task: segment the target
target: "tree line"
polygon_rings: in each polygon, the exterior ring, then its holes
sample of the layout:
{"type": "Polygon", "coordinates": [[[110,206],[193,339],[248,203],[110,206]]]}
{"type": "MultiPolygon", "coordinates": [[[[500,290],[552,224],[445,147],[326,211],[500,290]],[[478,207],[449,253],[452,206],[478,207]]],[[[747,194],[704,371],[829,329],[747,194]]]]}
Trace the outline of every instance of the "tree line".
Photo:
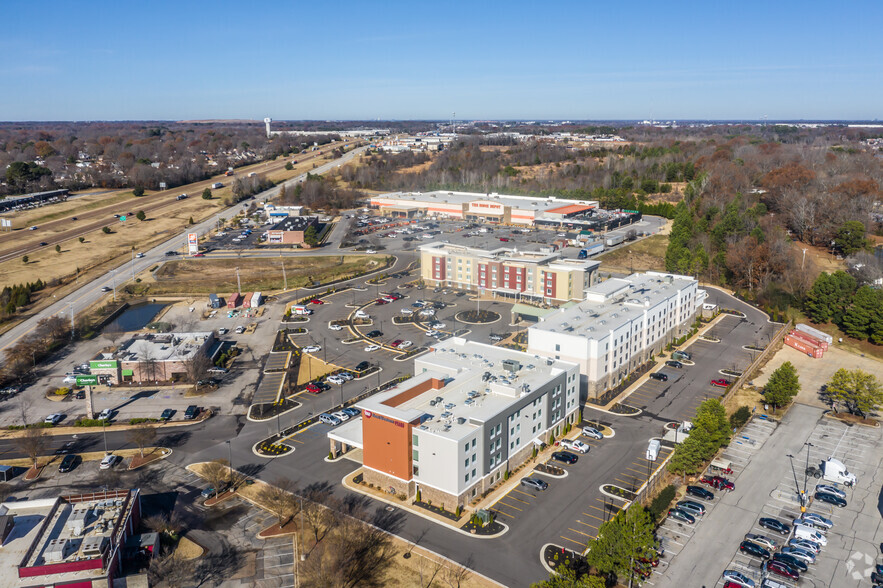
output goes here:
{"type": "Polygon", "coordinates": [[[878,345],[883,344],[883,291],[870,285],[860,285],[857,279],[845,271],[837,271],[832,274],[822,272],[815,281],[806,296],[803,307],[807,315],[814,323],[834,323],[849,336],[861,340],[867,340],[878,345]]]}

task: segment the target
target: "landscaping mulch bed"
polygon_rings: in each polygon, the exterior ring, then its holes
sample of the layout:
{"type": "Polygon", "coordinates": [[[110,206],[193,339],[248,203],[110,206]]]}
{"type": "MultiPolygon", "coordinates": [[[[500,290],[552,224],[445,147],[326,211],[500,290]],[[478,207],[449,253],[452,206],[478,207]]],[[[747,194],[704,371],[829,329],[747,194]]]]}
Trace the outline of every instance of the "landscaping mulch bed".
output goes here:
{"type": "Polygon", "coordinates": [[[547,565],[552,569],[556,569],[560,566],[572,569],[579,575],[588,573],[589,567],[584,557],[579,553],[553,545],[549,545],[544,550],[543,557],[547,565]]]}
{"type": "Polygon", "coordinates": [[[267,457],[276,457],[289,454],[293,450],[290,446],[268,441],[263,441],[257,448],[257,452],[261,455],[267,457]]]}
{"type": "Polygon", "coordinates": [[[535,467],[535,471],[546,473],[551,475],[560,476],[564,475],[565,471],[563,468],[544,463],[540,463],[535,467]]]}
{"type": "Polygon", "coordinates": [[[740,377],[743,375],[742,372],[735,371],[729,370],[723,369],[725,370],[721,370],[721,373],[731,376],[736,377],[740,377]]]}
{"type": "Polygon", "coordinates": [[[636,497],[636,494],[633,492],[623,488],[610,484],[606,484],[602,486],[603,490],[615,496],[617,496],[625,500],[633,501],[636,497]]]}
{"type": "Polygon", "coordinates": [[[231,489],[224,492],[208,499],[203,503],[207,507],[211,507],[231,498],[235,495],[235,490],[231,489]]]}
{"type": "Polygon", "coordinates": [[[610,412],[617,414],[626,415],[632,415],[640,413],[639,409],[626,405],[618,403],[611,407],[610,412]]]}
{"type": "Polygon", "coordinates": [[[866,426],[876,427],[880,426],[877,420],[854,415],[849,413],[835,412],[828,412],[827,415],[830,418],[837,419],[849,424],[858,424],[866,426]]]}
{"type": "Polygon", "coordinates": [[[492,536],[504,531],[505,527],[501,523],[494,521],[482,526],[474,523],[471,520],[461,527],[461,530],[466,531],[472,534],[482,536],[492,536]]]}
{"type": "Polygon", "coordinates": [[[258,538],[264,539],[288,535],[292,535],[297,532],[298,527],[294,518],[281,525],[277,523],[262,530],[257,534],[258,538]]]}
{"type": "Polygon", "coordinates": [[[484,310],[480,311],[470,311],[461,311],[455,315],[455,319],[461,322],[480,324],[491,323],[500,320],[501,315],[493,311],[484,310]]]}
{"type": "Polygon", "coordinates": [[[249,418],[260,421],[274,418],[278,415],[299,406],[300,404],[284,397],[280,403],[270,403],[254,404],[249,407],[249,418]]]}
{"type": "Polygon", "coordinates": [[[287,351],[291,351],[294,349],[294,345],[290,342],[287,336],[286,330],[277,331],[276,336],[272,350],[274,352],[287,351]]]}
{"type": "Polygon", "coordinates": [[[165,455],[163,451],[159,450],[155,450],[155,451],[144,456],[137,455],[132,457],[128,469],[133,470],[160,459],[165,455]]]}
{"type": "Polygon", "coordinates": [[[28,469],[24,477],[24,480],[29,481],[35,480],[35,479],[39,478],[43,470],[44,467],[36,468],[32,467],[28,469]]]}
{"type": "Polygon", "coordinates": [[[452,521],[457,522],[459,521],[460,517],[457,517],[455,513],[445,510],[437,506],[431,505],[422,501],[420,502],[414,501],[414,505],[444,517],[452,521]]]}

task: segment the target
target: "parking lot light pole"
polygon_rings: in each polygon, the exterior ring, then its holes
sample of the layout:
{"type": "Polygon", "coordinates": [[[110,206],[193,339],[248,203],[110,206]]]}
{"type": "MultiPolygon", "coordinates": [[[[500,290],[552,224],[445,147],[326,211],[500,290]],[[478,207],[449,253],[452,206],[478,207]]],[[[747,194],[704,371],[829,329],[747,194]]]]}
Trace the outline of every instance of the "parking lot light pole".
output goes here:
{"type": "Polygon", "coordinates": [[[803,491],[805,497],[806,495],[807,484],[808,478],[809,462],[809,458],[810,448],[815,446],[809,442],[805,442],[804,444],[806,447],[806,466],[804,476],[804,484],[803,491]]]}
{"type": "Polygon", "coordinates": [[[790,462],[793,476],[798,497],[800,503],[801,513],[806,513],[805,502],[805,494],[801,490],[797,480],[796,473],[793,462],[794,456],[791,454],[787,454],[790,462]]]}

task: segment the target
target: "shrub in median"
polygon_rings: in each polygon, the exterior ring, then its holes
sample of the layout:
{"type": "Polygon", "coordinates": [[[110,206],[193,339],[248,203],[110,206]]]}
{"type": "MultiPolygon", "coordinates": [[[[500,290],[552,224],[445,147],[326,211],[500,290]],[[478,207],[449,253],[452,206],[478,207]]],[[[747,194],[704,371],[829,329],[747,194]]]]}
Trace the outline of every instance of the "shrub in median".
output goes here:
{"type": "Polygon", "coordinates": [[[648,509],[654,520],[659,520],[663,513],[667,512],[669,506],[676,496],[676,490],[675,486],[670,484],[665,487],[652,501],[648,509]]]}
{"type": "Polygon", "coordinates": [[[62,387],[55,390],[53,394],[60,396],[65,396],[71,393],[71,389],[67,387],[62,387]]]}
{"type": "Polygon", "coordinates": [[[82,427],[100,427],[106,424],[106,420],[102,419],[87,419],[83,418],[85,419],[80,419],[75,422],[73,426],[82,427]]]}
{"type": "Polygon", "coordinates": [[[750,409],[746,406],[743,406],[738,409],[731,415],[729,419],[731,427],[738,428],[744,425],[750,419],[751,415],[750,409]]]}

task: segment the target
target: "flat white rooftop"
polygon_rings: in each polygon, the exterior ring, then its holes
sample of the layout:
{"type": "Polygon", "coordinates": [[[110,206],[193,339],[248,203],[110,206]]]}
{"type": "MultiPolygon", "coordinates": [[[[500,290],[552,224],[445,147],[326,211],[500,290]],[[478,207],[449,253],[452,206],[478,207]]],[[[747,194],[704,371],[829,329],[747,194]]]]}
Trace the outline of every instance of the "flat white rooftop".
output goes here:
{"type": "Polygon", "coordinates": [[[565,205],[581,205],[597,207],[598,201],[589,201],[565,199],[550,197],[503,195],[496,193],[482,193],[456,192],[439,190],[430,192],[395,192],[382,194],[374,198],[393,199],[405,202],[419,202],[423,203],[440,202],[452,204],[464,204],[475,201],[491,201],[522,210],[531,210],[539,212],[565,205]]]}

